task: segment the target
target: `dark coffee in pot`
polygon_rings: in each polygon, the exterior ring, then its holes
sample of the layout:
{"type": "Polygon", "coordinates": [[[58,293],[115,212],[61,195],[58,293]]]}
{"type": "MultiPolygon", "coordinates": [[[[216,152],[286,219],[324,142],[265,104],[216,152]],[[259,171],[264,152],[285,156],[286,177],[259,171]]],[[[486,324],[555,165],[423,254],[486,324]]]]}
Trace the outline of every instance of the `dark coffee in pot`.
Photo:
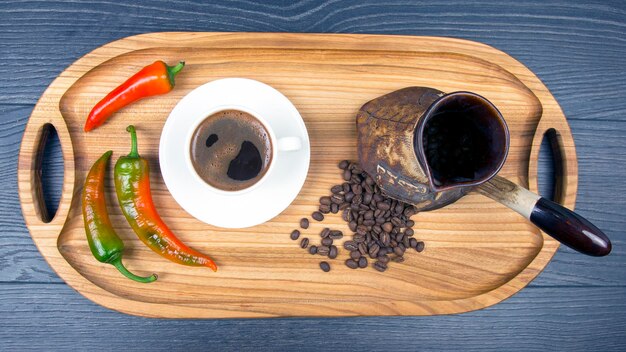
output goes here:
{"type": "Polygon", "coordinates": [[[227,191],[236,191],[245,189],[255,184],[264,176],[272,160],[272,143],[268,132],[263,124],[255,117],[245,112],[237,110],[223,110],[208,117],[197,127],[193,134],[190,147],[191,160],[197,174],[207,183],[216,188],[227,191]]]}
{"type": "Polygon", "coordinates": [[[494,160],[500,160],[504,149],[501,145],[504,138],[494,140],[494,131],[501,130],[500,126],[496,126],[498,119],[493,117],[499,114],[494,107],[483,99],[469,95],[457,95],[449,98],[434,107],[428,114],[426,123],[423,130],[423,144],[426,160],[431,172],[435,186],[443,187],[447,185],[473,181],[483,178],[487,172],[491,171],[494,160]]]}

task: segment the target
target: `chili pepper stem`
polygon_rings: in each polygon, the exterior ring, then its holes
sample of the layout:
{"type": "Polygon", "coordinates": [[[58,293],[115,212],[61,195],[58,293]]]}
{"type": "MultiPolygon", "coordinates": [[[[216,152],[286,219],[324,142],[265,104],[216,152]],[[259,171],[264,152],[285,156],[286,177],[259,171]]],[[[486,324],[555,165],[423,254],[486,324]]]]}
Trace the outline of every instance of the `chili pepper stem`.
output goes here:
{"type": "Polygon", "coordinates": [[[138,158],[139,156],[138,152],[137,137],[135,128],[133,125],[129,125],[126,130],[131,133],[131,150],[129,154],[128,153],[128,157],[134,158],[138,158]]]}
{"type": "Polygon", "coordinates": [[[149,283],[157,280],[157,275],[155,274],[150,275],[152,276],[147,277],[143,277],[136,275],[132,273],[123,265],[121,260],[121,256],[110,262],[110,264],[114,265],[122,274],[128,278],[137,282],[144,283],[149,283]]]}
{"type": "Polygon", "coordinates": [[[171,74],[175,75],[181,70],[182,70],[185,65],[185,63],[184,61],[180,61],[178,64],[172,67],[168,66],[168,69],[171,74]]]}

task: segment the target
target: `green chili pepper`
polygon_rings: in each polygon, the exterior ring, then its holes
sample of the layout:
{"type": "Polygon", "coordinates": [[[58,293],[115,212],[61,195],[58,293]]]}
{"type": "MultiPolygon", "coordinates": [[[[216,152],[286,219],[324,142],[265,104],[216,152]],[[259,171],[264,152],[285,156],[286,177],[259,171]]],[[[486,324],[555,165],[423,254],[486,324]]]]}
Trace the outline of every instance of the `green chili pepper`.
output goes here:
{"type": "Polygon", "coordinates": [[[91,252],[98,261],[114,265],[124,276],[135,281],[143,283],[154,282],[157,278],[156,274],[146,277],[141,277],[134,274],[127,270],[122,263],[122,256],[124,248],[124,243],[114,230],[107,212],[104,189],[104,181],[106,166],[113,151],[106,151],[94,164],[88,174],[85,183],[82,195],[82,210],[86,234],[91,252]]]}

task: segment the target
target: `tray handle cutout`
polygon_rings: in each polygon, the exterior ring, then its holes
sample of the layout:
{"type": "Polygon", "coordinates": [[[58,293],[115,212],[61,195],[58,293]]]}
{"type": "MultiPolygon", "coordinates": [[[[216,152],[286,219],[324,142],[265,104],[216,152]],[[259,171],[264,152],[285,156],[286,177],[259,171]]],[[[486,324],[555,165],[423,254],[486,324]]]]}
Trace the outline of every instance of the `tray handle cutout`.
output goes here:
{"type": "Polygon", "coordinates": [[[52,113],[39,111],[36,107],[31,117],[31,121],[27,126],[21,144],[18,167],[18,182],[24,219],[29,226],[46,226],[47,230],[52,229],[59,234],[67,218],[74,192],[75,164],[72,142],[65,122],[59,111],[52,113]],[[50,137],[57,134],[61,149],[63,164],[63,169],[61,193],[56,211],[52,214],[45,202],[44,191],[42,180],[42,167],[45,153],[50,137]]]}

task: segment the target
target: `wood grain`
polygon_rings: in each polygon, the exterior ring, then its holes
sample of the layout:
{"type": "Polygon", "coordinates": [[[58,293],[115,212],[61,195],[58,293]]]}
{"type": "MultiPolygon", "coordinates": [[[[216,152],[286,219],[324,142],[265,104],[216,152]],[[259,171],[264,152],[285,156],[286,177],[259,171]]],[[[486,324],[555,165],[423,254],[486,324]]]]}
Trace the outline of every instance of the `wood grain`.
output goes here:
{"type": "Polygon", "coordinates": [[[527,288],[508,301],[480,311],[457,315],[426,317],[363,317],[347,319],[312,319],[308,318],[207,320],[145,319],[123,315],[95,305],[63,285],[14,284],[0,291],[0,300],[15,299],[14,306],[0,306],[0,331],[4,338],[0,343],[6,350],[23,350],[28,339],[27,348],[64,350],[71,349],[79,344],[82,349],[100,350],[104,340],[109,349],[164,351],[183,348],[192,351],[205,351],[208,345],[221,351],[318,351],[322,350],[363,351],[391,350],[396,351],[532,351],[543,350],[588,351],[623,351],[623,334],[626,324],[622,316],[613,312],[626,310],[626,303],[622,300],[612,300],[608,306],[607,297],[625,297],[626,287],[603,288],[527,288]],[[24,326],[31,326],[25,317],[37,317],[37,326],[25,331],[24,326]],[[607,327],[602,330],[591,328],[595,326],[607,327]],[[560,296],[557,301],[552,296],[560,296]]]}
{"type": "MultiPolygon", "coordinates": [[[[566,349],[570,351],[624,351],[625,309],[618,303],[623,301],[626,282],[622,269],[626,263],[626,220],[624,154],[626,150],[626,72],[623,68],[626,3],[620,0],[584,0],[446,1],[392,0],[300,1],[287,4],[282,1],[189,1],[174,3],[170,1],[35,1],[13,0],[0,2],[0,71],[4,80],[0,86],[0,118],[3,128],[0,151],[0,169],[3,175],[0,202],[0,217],[3,231],[0,237],[0,291],[6,292],[0,301],[0,325],[0,350],[65,350],[83,346],[97,348],[111,344],[133,350],[170,350],[174,349],[205,350],[207,346],[221,350],[322,350],[337,347],[388,348],[388,334],[393,334],[396,349],[416,350],[523,351],[566,349]],[[546,269],[523,291],[495,307],[459,316],[400,318],[230,320],[183,321],[139,319],[107,310],[80,297],[75,291],[53,282],[61,282],[36,249],[23,222],[17,196],[16,173],[18,143],[33,106],[51,81],[77,58],[107,42],[133,34],[168,30],[207,31],[258,31],[378,33],[461,37],[490,44],[512,55],[534,71],[550,89],[565,112],[573,132],[579,159],[579,189],[576,209],[606,231],[617,244],[609,258],[585,258],[562,246],[546,269]],[[590,297],[585,303],[577,298],[590,297]]],[[[548,165],[540,163],[540,180],[547,177],[548,165]]],[[[61,189],[61,178],[51,179],[54,188],[61,189]]],[[[53,161],[58,173],[61,162],[57,156],[53,161]]]]}
{"type": "MultiPolygon", "coordinates": [[[[469,90],[481,94],[498,106],[508,123],[512,137],[509,157],[501,173],[535,189],[538,152],[544,130],[555,128],[561,135],[565,167],[564,184],[566,205],[573,207],[577,183],[576,157],[569,129],[557,103],[531,72],[510,57],[490,47],[471,42],[441,38],[340,35],[160,33],[125,38],[93,51],[72,65],[48,88],[33,111],[24,135],[17,169],[24,217],[37,246],[58,274],[67,282],[92,300],[111,308],[138,315],[170,317],[253,317],[299,315],[311,316],[445,314],[477,309],[499,302],[527,284],[546,264],[559,246],[514,213],[478,195],[469,195],[449,208],[420,214],[415,218],[418,237],[428,243],[428,251],[413,257],[383,275],[372,270],[352,271],[337,262],[331,276],[317,269],[317,259],[298,252],[286,236],[299,219],[314,210],[318,198],[340,179],[336,164],[342,158],[355,159],[354,115],[359,106],[377,96],[408,85],[429,86],[445,91],[469,90]],[[133,237],[126,238],[130,249],[126,262],[137,271],[156,270],[161,278],[156,284],[142,285],[122,279],[114,270],[102,270],[94,261],[85,245],[84,232],[76,195],[86,172],[105,144],[120,156],[128,149],[124,127],[131,120],[140,130],[140,151],[154,163],[162,124],[177,101],[192,89],[209,80],[236,75],[261,80],[282,91],[297,106],[307,123],[311,139],[312,165],[305,186],[291,207],[268,223],[244,230],[223,230],[200,223],[181,210],[169,194],[158,174],[152,176],[154,198],[173,230],[191,246],[213,254],[221,268],[217,274],[163,262],[133,237]],[[127,108],[95,133],[82,134],[84,117],[101,96],[157,56],[167,61],[187,60],[186,74],[178,78],[176,91],[155,101],[145,100],[127,108]],[[38,142],[44,125],[52,123],[58,132],[64,157],[64,185],[58,212],[50,223],[43,222],[33,179],[38,142]],[[332,299],[324,296],[329,287],[334,287],[332,299]]],[[[348,232],[345,224],[336,216],[325,224],[348,232]]],[[[111,210],[114,223],[122,220],[118,209],[111,210]]],[[[308,234],[321,230],[314,225],[308,234]]]]}

